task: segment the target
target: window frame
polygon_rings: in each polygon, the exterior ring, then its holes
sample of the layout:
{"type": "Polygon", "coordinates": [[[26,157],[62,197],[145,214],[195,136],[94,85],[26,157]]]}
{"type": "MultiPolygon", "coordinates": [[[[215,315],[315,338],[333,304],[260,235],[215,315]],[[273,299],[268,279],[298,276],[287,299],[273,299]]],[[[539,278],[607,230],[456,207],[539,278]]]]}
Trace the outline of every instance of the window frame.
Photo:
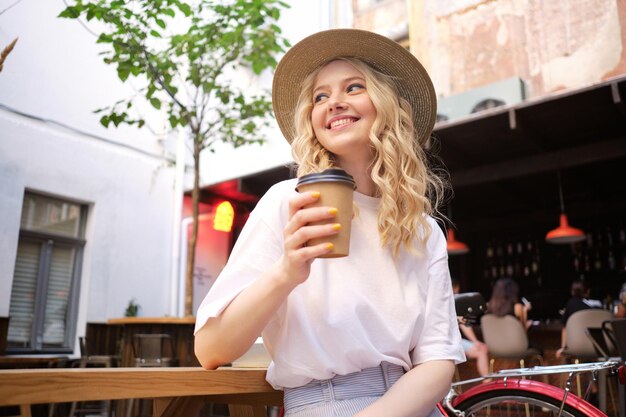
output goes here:
{"type": "Polygon", "coordinates": [[[51,195],[26,189],[24,195],[31,194],[53,199],[62,200],[68,203],[80,205],[80,219],[78,237],[73,237],[38,231],[33,231],[20,228],[18,246],[23,242],[33,243],[40,245],[34,304],[34,316],[31,331],[29,347],[10,346],[7,340],[6,352],[13,354],[33,354],[70,353],[74,352],[74,341],[77,329],[77,321],[84,248],[87,242],[84,238],[87,222],[88,204],[74,200],[51,195]],[[67,302],[67,318],[65,324],[65,338],[62,346],[46,347],[43,343],[46,307],[48,301],[47,296],[50,277],[50,265],[53,251],[55,246],[73,249],[75,253],[72,267],[71,282],[67,302]]]}

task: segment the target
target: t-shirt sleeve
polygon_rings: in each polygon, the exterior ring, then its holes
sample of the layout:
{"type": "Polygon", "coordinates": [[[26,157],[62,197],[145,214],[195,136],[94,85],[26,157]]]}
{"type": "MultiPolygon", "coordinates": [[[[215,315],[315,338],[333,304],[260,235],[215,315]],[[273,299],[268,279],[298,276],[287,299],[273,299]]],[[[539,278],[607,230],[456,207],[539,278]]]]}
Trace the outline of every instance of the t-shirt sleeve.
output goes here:
{"type": "Polygon", "coordinates": [[[283,238],[282,231],[288,215],[288,201],[290,192],[295,192],[289,185],[282,183],[280,185],[272,187],[262,198],[251,213],[230,255],[228,262],[203,300],[197,311],[194,334],[205,325],[210,318],[219,316],[235,297],[277,261],[283,253],[283,238]]]}
{"type": "Polygon", "coordinates": [[[427,244],[427,255],[430,259],[428,265],[428,282],[422,324],[416,331],[420,332],[417,344],[411,353],[411,360],[414,365],[433,360],[452,360],[457,364],[465,361],[466,359],[462,344],[456,313],[450,275],[448,265],[448,258],[445,238],[440,228],[435,222],[431,220],[432,232],[427,244]]]}

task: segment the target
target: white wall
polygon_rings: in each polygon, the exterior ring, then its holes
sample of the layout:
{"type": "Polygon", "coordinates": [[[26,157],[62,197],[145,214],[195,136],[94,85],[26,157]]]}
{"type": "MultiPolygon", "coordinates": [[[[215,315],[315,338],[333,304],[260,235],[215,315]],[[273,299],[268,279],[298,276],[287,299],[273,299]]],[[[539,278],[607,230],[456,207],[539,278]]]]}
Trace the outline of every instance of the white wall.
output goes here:
{"type": "MultiPolygon", "coordinates": [[[[7,59],[0,75],[0,103],[22,112],[53,120],[93,134],[156,153],[161,152],[161,148],[150,131],[127,127],[107,129],[99,124],[99,115],[94,114],[93,110],[107,106],[122,98],[132,96],[135,92],[131,80],[123,84],[118,80],[115,68],[104,64],[99,54],[105,47],[95,43],[97,38],[75,20],[55,17],[66,7],[62,0],[45,1],[22,1],[0,15],[0,49],[9,44],[14,38],[19,37],[17,44],[7,59]]],[[[162,130],[163,124],[152,120],[151,125],[162,130]]],[[[89,24],[93,31],[94,23],[89,24]]]]}
{"type": "Polygon", "coordinates": [[[128,127],[106,129],[99,124],[99,116],[92,111],[133,93],[132,85],[120,83],[113,67],[105,65],[98,54],[101,49],[95,42],[96,38],[75,21],[55,17],[65,8],[63,0],[48,1],[22,1],[0,15],[0,50],[17,36],[19,41],[8,57],[0,74],[0,316],[8,315],[23,193],[27,188],[89,203],[89,208],[77,330],[84,333],[85,321],[104,321],[109,318],[123,316],[128,301],[133,297],[141,306],[140,314],[146,316],[162,316],[172,311],[170,300],[174,207],[174,167],[163,155],[161,143],[150,130],[128,127]]]}
{"type": "Polygon", "coordinates": [[[46,123],[35,122],[0,110],[0,179],[0,258],[0,315],[8,315],[12,277],[18,238],[22,199],[25,188],[51,193],[58,196],[90,203],[82,277],[80,320],[103,321],[108,318],[122,316],[129,299],[134,297],[141,306],[143,315],[165,315],[168,311],[168,294],[173,196],[173,168],[164,165],[162,160],[110,145],[100,141],[50,127],[46,123]]]}

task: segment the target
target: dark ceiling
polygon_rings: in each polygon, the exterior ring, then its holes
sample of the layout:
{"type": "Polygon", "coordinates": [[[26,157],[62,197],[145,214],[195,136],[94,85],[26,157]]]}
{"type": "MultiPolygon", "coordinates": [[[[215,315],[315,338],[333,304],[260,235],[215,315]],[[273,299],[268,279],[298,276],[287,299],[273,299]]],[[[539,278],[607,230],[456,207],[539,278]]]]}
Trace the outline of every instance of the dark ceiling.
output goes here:
{"type": "MultiPolygon", "coordinates": [[[[561,173],[566,210],[572,219],[588,221],[599,216],[626,213],[626,77],[620,77],[586,88],[551,95],[517,105],[486,110],[460,120],[438,123],[434,130],[434,147],[450,173],[455,195],[451,203],[454,222],[468,232],[511,225],[516,228],[523,227],[525,222],[535,224],[554,224],[559,211],[558,177],[557,172],[561,173]]],[[[204,190],[205,196],[212,195],[230,198],[252,207],[271,185],[292,175],[289,167],[277,167],[272,169],[217,185],[204,190]]]]}
{"type": "Polygon", "coordinates": [[[455,194],[452,204],[455,223],[462,225],[469,231],[487,228],[496,229],[509,225],[516,228],[529,224],[554,223],[560,210],[558,172],[561,174],[565,207],[571,218],[589,221],[600,216],[626,212],[626,76],[584,89],[553,95],[514,106],[487,111],[460,121],[437,125],[434,134],[440,145],[439,155],[450,172],[455,194]]]}

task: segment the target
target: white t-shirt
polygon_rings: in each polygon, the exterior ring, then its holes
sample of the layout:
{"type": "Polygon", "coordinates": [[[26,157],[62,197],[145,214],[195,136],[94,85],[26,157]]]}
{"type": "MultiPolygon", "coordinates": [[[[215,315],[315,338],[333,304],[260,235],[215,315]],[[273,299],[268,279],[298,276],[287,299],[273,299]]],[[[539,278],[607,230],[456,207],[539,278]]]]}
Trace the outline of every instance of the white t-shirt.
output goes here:
{"type": "MultiPolygon", "coordinates": [[[[402,366],[407,370],[424,361],[447,359],[458,363],[465,360],[455,311],[444,235],[434,220],[429,218],[432,230],[424,256],[419,257],[403,251],[396,260],[389,249],[380,247],[376,215],[381,200],[355,192],[355,201],[359,211],[352,224],[349,256],[341,258],[317,259],[312,263],[311,272],[307,281],[295,288],[262,332],[263,341],[272,359],[266,378],[275,389],[302,386],[313,379],[322,380],[376,366],[385,361],[402,366]]],[[[212,317],[218,316],[238,294],[279,259],[283,251],[283,230],[288,220],[288,201],[295,194],[296,179],[275,184],[256,205],[240,235],[227,264],[198,309],[196,324],[196,332],[212,317]]]]}

